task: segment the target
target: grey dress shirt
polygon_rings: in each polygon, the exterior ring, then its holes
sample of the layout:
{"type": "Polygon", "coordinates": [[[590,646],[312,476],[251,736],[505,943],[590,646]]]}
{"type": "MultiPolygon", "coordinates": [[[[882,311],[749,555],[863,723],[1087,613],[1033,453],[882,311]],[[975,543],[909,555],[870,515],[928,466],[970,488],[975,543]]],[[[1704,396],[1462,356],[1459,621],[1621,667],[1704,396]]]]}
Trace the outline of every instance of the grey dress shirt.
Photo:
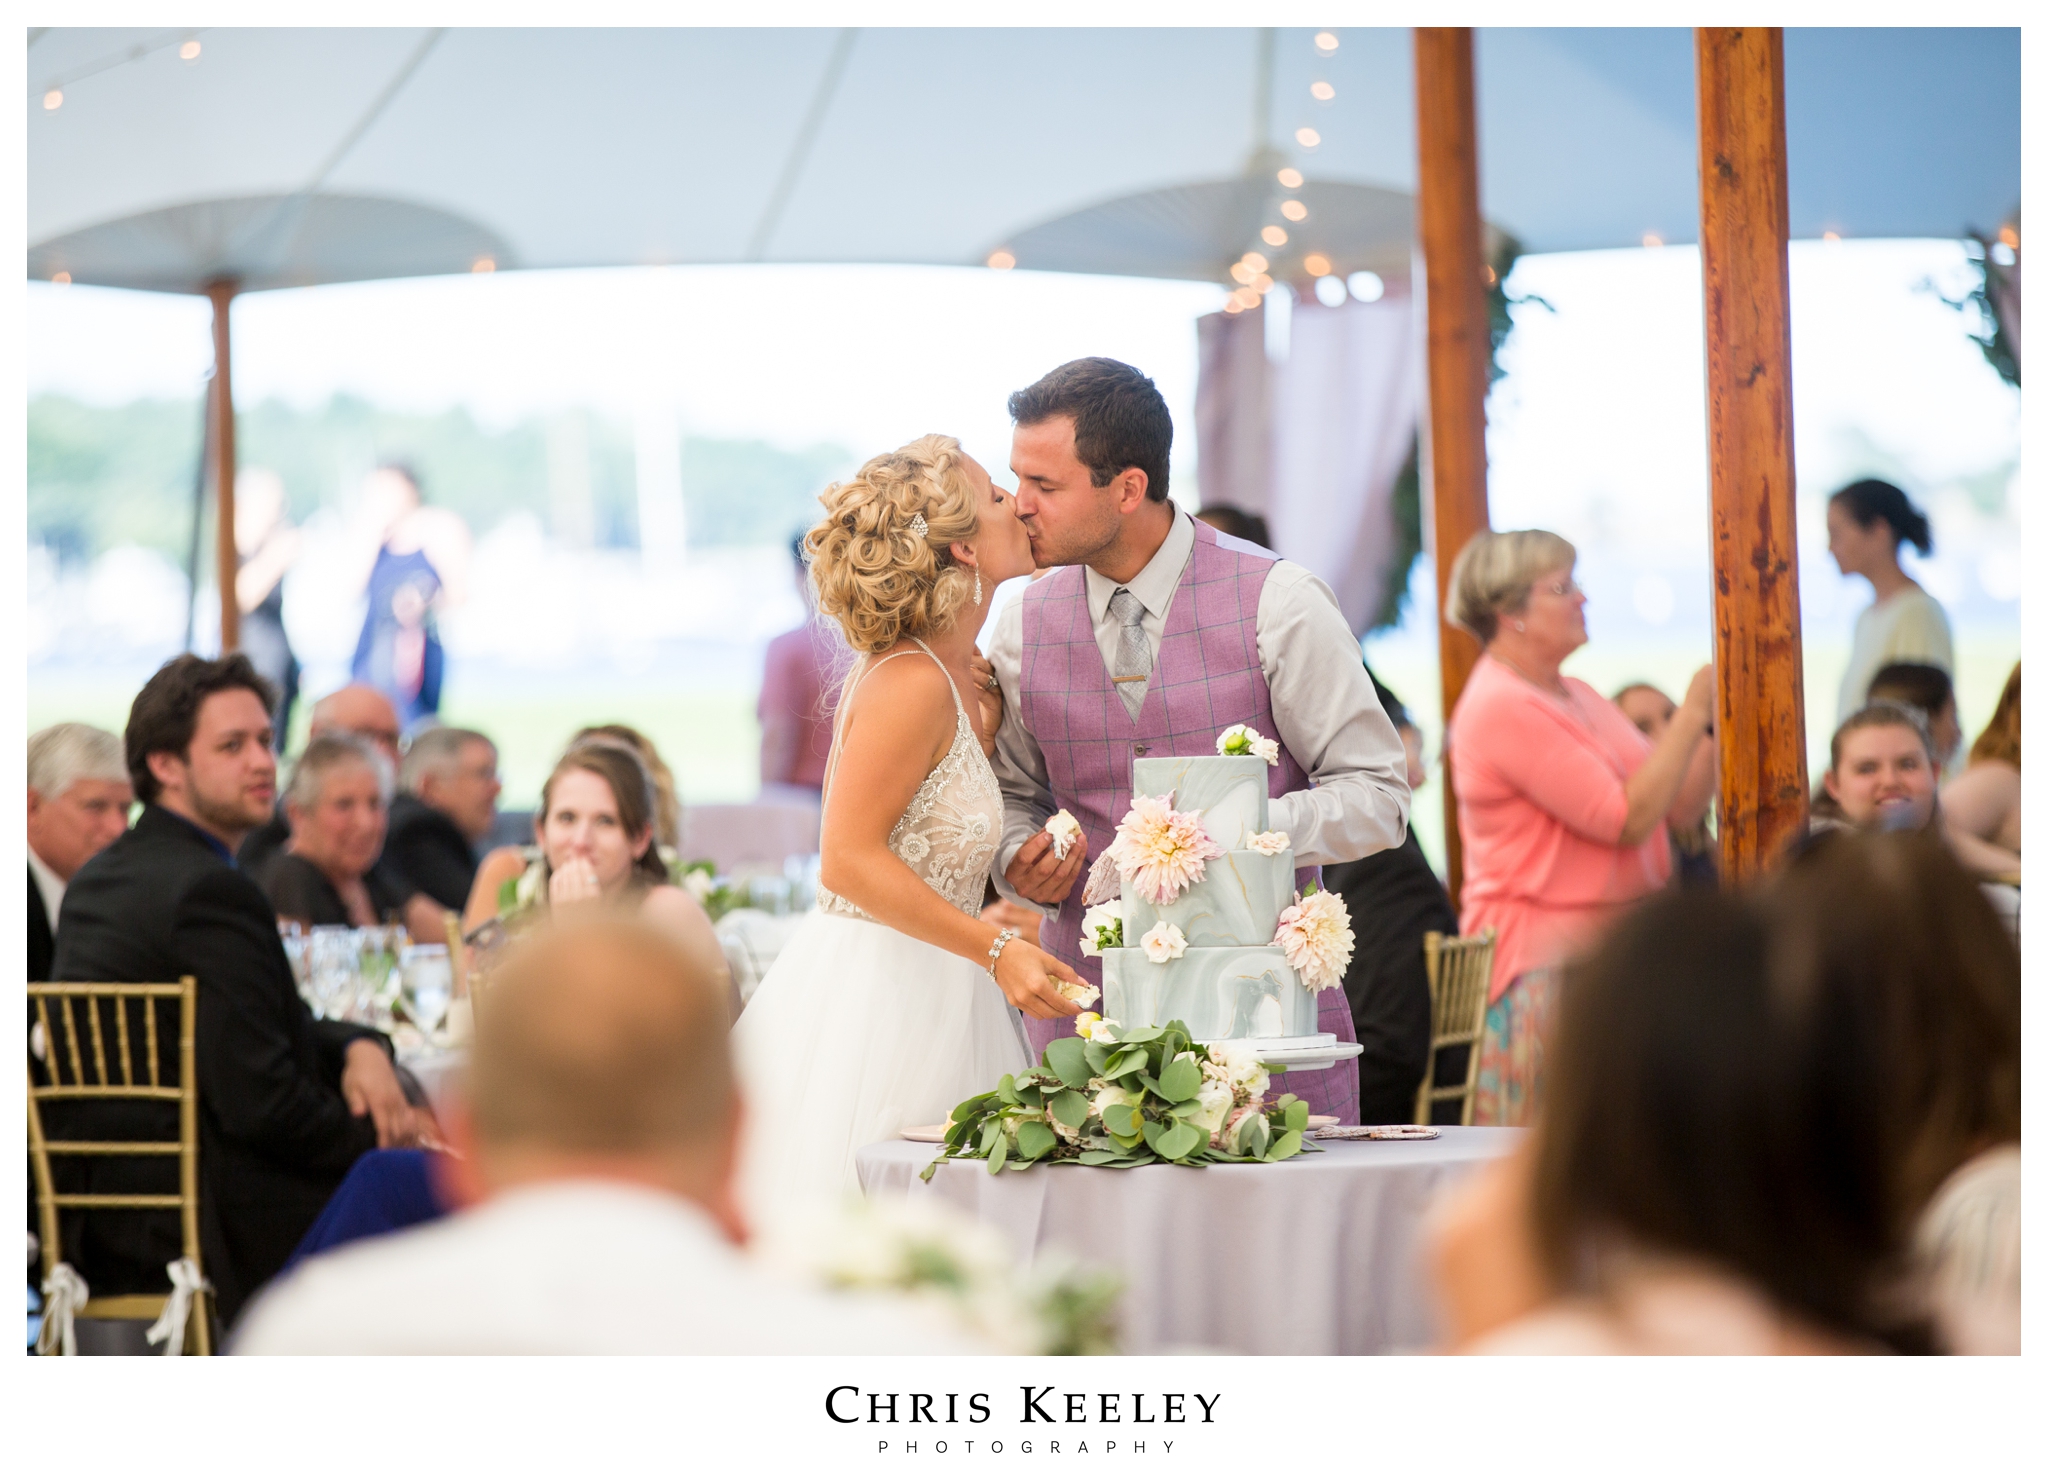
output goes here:
{"type": "MultiPolygon", "coordinates": [[[[1312,866],[1350,861],[1403,843],[1410,800],[1403,745],[1377,699],[1354,638],[1329,587],[1301,566],[1279,559],[1264,582],[1255,619],[1257,652],[1282,744],[1312,777],[1313,787],[1271,801],[1270,827],[1288,834],[1298,864],[1312,866]]],[[[992,762],[1005,798],[1004,832],[994,867],[997,889],[1015,902],[1043,909],[1016,896],[1002,876],[1016,853],[1056,809],[1041,748],[1021,719],[1022,598],[1010,602],[997,618],[987,654],[1006,701],[992,762]]],[[[1142,626],[1156,656],[1168,612],[1195,543],[1194,520],[1179,510],[1165,542],[1128,587],[1145,607],[1142,626]]],[[[1121,629],[1107,608],[1118,584],[1089,568],[1084,573],[1095,640],[1110,673],[1121,629]]]]}

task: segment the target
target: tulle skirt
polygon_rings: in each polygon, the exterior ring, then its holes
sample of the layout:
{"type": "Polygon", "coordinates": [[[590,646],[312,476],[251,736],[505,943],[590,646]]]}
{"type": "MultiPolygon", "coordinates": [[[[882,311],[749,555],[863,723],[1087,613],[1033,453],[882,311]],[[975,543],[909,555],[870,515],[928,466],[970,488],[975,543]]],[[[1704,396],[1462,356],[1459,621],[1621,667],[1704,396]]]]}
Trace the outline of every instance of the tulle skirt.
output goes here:
{"type": "Polygon", "coordinates": [[[740,1174],[743,1204],[756,1228],[773,1237],[818,1208],[859,1191],[854,1159],[860,1147],[895,1136],[907,1127],[941,1123],[956,1105],[1030,1063],[1019,1018],[986,971],[959,957],[874,922],[819,910],[808,916],[755,991],[734,1029],[735,1053],[745,1094],[745,1127],[740,1174]]]}

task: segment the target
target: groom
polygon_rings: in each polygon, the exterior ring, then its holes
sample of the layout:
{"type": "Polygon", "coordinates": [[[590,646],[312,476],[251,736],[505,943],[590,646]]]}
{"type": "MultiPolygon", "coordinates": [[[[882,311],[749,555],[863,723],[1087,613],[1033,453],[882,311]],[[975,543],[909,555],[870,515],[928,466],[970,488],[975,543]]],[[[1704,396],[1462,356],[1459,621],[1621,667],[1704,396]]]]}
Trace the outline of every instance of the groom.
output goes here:
{"type": "MultiPolygon", "coordinates": [[[[1307,571],[1254,544],[1218,534],[1166,500],[1173,423],[1152,380],[1114,359],[1087,358],[1065,364],[1010,398],[1017,508],[1039,568],[1061,567],[1028,588],[998,619],[988,655],[1006,702],[993,762],[1005,796],[1005,830],[997,858],[1000,891],[1017,902],[1053,909],[1042,933],[1044,947],[1099,986],[1101,964],[1078,950],[1088,860],[1104,851],[1129,805],[1134,757],[1209,754],[1223,729],[1240,722],[1280,741],[1280,764],[1271,770],[1270,828],[1286,833],[1303,868],[1353,860],[1403,842],[1409,801],[1404,748],[1377,700],[1354,638],[1329,588],[1307,571]],[[1043,823],[1060,807],[1081,821],[1087,846],[1056,859],[1043,823]]],[[[1355,1058],[1325,1070],[1275,1076],[1272,1094],[1291,1091],[1347,1124],[1358,1119],[1358,1072],[1355,1058]]],[[[1321,992],[1319,1030],[1357,1042],[1344,992],[1321,992]]],[[[1072,1019],[1027,1022],[1034,1049],[1071,1030],[1072,1019]]]]}

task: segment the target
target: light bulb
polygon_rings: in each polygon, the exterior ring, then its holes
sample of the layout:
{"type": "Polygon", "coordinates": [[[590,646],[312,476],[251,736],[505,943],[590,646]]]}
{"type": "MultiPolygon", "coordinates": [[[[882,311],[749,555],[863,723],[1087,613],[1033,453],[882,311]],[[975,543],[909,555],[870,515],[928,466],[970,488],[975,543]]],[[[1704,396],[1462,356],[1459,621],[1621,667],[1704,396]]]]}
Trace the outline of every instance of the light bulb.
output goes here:
{"type": "Polygon", "coordinates": [[[1319,253],[1310,253],[1303,258],[1303,267],[1312,277],[1322,277],[1328,275],[1332,269],[1330,260],[1326,255],[1319,253]]]}
{"type": "Polygon", "coordinates": [[[1265,256],[1255,251],[1247,251],[1240,261],[1254,274],[1267,270],[1270,264],[1265,256]]]}
{"type": "Polygon", "coordinates": [[[1334,87],[1326,81],[1319,80],[1311,84],[1310,91],[1313,98],[1320,102],[1328,102],[1334,99],[1335,93],[1334,87]]]}
{"type": "Polygon", "coordinates": [[[486,256],[480,256],[472,263],[470,271],[475,274],[488,274],[495,271],[497,265],[492,257],[486,256]]]}
{"type": "Polygon", "coordinates": [[[1384,281],[1379,275],[1368,270],[1361,270],[1351,274],[1346,282],[1350,295],[1361,302],[1376,302],[1384,295],[1384,281]]]}
{"type": "Polygon", "coordinates": [[[1334,308],[1342,305],[1346,300],[1347,294],[1343,282],[1336,277],[1325,274],[1317,277],[1314,285],[1316,298],[1326,307],[1334,308]]]}
{"type": "Polygon", "coordinates": [[[1840,241],[1841,237],[1838,232],[1831,230],[1827,230],[1822,233],[1822,241],[1831,243],[1840,241]]]}
{"type": "Polygon", "coordinates": [[[1304,126],[1296,131],[1295,137],[1299,145],[1304,148],[1311,149],[1315,148],[1321,143],[1320,134],[1314,128],[1304,126]]]}
{"type": "Polygon", "coordinates": [[[73,281],[70,272],[60,270],[52,275],[51,282],[58,286],[67,286],[73,281]]]}
{"type": "Polygon", "coordinates": [[[51,88],[43,96],[42,103],[45,111],[54,111],[62,106],[64,99],[64,95],[61,89],[51,88]]]}
{"type": "Polygon", "coordinates": [[[1317,50],[1325,54],[1333,53],[1339,46],[1339,39],[1335,33],[1326,30],[1318,33],[1314,38],[1314,44],[1317,50]]]}
{"type": "Polygon", "coordinates": [[[1305,181],[1301,172],[1291,167],[1281,168],[1276,179],[1286,189],[1299,189],[1305,181]]]}
{"type": "Polygon", "coordinates": [[[1254,278],[1249,286],[1262,296],[1270,291],[1274,285],[1273,279],[1265,274],[1260,274],[1254,278]]]}
{"type": "Polygon", "coordinates": [[[1275,247],[1284,246],[1288,239],[1288,234],[1284,229],[1276,225],[1268,225],[1261,232],[1261,238],[1267,245],[1275,247]]]}
{"type": "Polygon", "coordinates": [[[1290,221],[1299,222],[1307,218],[1308,212],[1306,206],[1300,201],[1293,198],[1283,201],[1280,207],[1281,214],[1290,221]]]}
{"type": "Polygon", "coordinates": [[[189,62],[198,58],[201,52],[201,43],[195,39],[189,39],[180,45],[178,54],[181,59],[189,62]]]}
{"type": "Polygon", "coordinates": [[[1663,238],[1657,234],[1653,232],[1642,235],[1642,247],[1650,249],[1661,248],[1664,244],[1663,238]]]}
{"type": "Polygon", "coordinates": [[[1230,274],[1234,280],[1241,284],[1249,283],[1255,275],[1254,271],[1244,262],[1239,262],[1231,267],[1230,274]]]}
{"type": "Polygon", "coordinates": [[[989,268],[1000,271],[1010,270],[1015,266],[1016,260],[1014,254],[1005,249],[997,249],[986,260],[986,264],[989,268]]]}

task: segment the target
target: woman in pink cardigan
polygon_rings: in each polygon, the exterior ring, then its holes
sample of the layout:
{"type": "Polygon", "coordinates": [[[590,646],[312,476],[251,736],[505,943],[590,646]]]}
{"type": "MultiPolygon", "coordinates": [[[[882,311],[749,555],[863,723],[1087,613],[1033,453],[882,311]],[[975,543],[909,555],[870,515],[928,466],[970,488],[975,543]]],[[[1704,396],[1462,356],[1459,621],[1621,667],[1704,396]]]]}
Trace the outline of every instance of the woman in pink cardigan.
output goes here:
{"type": "Polygon", "coordinates": [[[1710,732],[1714,704],[1713,669],[1701,667],[1659,741],[1650,742],[1616,706],[1586,683],[1560,674],[1560,664],[1587,640],[1583,594],[1573,578],[1577,552],[1569,542],[1547,531],[1480,532],[1461,551],[1451,573],[1446,615],[1485,646],[1451,717],[1446,741],[1464,851],[1460,933],[1497,932],[1474,1112],[1475,1124],[1525,1124],[1536,1092],[1559,963],[1622,906],[1666,884],[1673,866],[1664,818],[1677,806],[1685,816],[1700,811],[1714,768],[1693,761],[1710,732]]]}

